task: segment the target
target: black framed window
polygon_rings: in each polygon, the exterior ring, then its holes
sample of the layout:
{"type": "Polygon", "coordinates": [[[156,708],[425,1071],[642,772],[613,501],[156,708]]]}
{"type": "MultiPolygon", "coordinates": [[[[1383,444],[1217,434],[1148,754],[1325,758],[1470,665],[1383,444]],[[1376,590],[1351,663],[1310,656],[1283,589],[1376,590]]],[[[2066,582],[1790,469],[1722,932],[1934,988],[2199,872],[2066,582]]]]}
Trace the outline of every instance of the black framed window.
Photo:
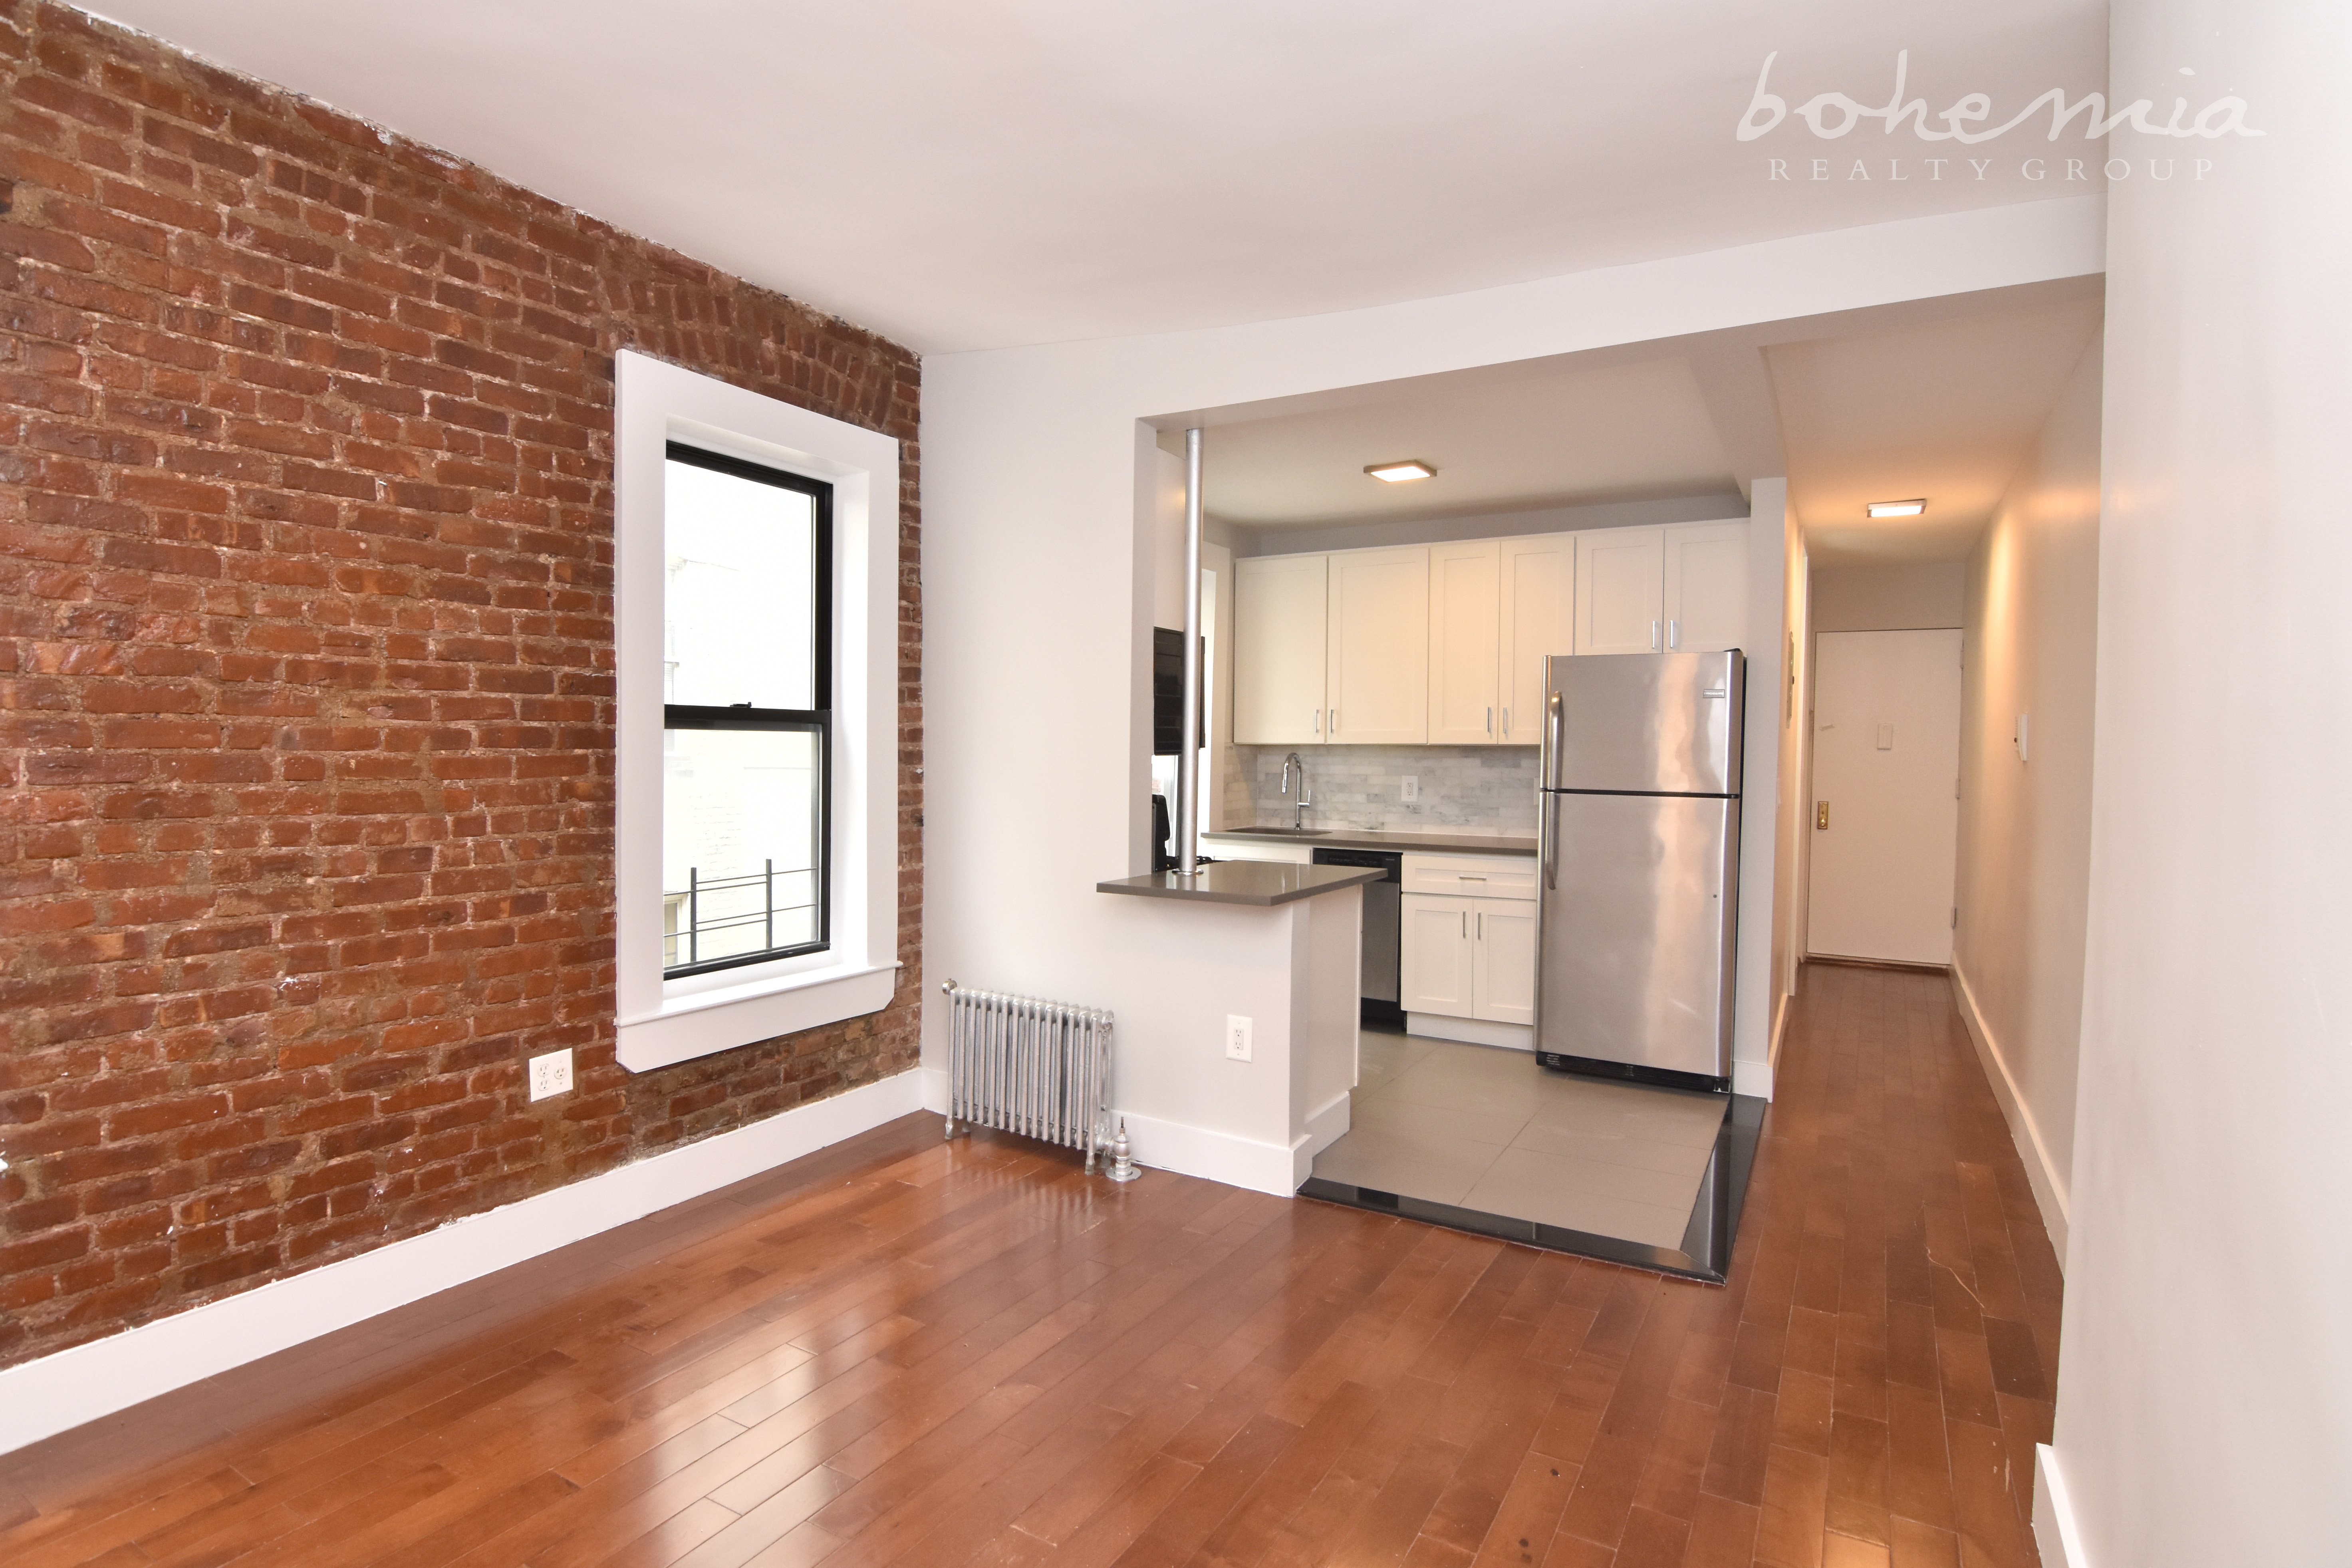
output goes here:
{"type": "Polygon", "coordinates": [[[664,487],[664,731],[662,834],[664,976],[674,978],[823,950],[829,946],[829,824],[833,658],[832,487],[824,482],[673,441],[667,446],[664,487]]]}

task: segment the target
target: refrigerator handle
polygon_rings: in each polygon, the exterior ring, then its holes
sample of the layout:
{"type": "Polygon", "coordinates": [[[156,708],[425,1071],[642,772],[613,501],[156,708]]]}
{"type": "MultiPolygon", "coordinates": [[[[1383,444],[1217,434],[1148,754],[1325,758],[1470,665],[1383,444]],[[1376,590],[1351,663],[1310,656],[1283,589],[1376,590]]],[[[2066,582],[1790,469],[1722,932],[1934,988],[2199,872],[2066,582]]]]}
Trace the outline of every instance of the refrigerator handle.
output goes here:
{"type": "Polygon", "coordinates": [[[1539,732],[1539,765],[1538,787],[1544,789],[1555,788],[1557,752],[1563,742],[1564,711],[1561,692],[1551,690],[1546,693],[1543,717],[1539,732]]]}
{"type": "Polygon", "coordinates": [[[1561,693],[1555,689],[1547,689],[1539,734],[1538,791],[1540,812],[1538,849],[1547,889],[1557,889],[1557,812],[1553,790],[1557,752],[1563,741],[1564,707],[1561,693]]]}
{"type": "Polygon", "coordinates": [[[1540,801],[1539,853],[1547,890],[1557,890],[1557,817],[1556,796],[1552,791],[1539,791],[1540,801]]]}

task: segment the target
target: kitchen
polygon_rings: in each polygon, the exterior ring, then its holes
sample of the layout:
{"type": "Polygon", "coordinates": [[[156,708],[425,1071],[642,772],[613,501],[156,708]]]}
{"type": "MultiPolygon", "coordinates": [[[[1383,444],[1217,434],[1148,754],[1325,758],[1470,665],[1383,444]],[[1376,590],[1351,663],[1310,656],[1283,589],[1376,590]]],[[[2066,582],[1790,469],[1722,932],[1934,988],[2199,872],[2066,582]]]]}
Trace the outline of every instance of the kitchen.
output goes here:
{"type": "MultiPolygon", "coordinates": [[[[1504,447],[1514,434],[1479,387],[1413,405],[1418,428],[1364,431],[1362,411],[1281,421],[1274,442],[1245,423],[1207,433],[1202,614],[1207,812],[1197,845],[1208,861],[1346,867],[1378,874],[1363,889],[1359,1048],[1347,1131],[1315,1155],[1301,1193],[1671,1271],[1721,1279],[1763,1100],[1730,1093],[1740,718],[1750,604],[1780,599],[1779,552],[1767,552],[1761,585],[1750,580],[1748,503],[1733,489],[1643,502],[1526,506],[1497,485],[1559,490],[1566,467],[1593,460],[1554,440],[1535,465],[1504,447]],[[1619,879],[1625,904],[1580,929],[1539,852],[1547,813],[1566,806],[1569,848],[1585,839],[1572,813],[1600,797],[1541,790],[1540,761],[1577,748],[1542,745],[1549,674],[1578,739],[1615,697],[1576,674],[1643,681],[1665,668],[1680,685],[1643,698],[1713,730],[1713,827],[1696,908],[1653,911],[1662,932],[1693,914],[1712,930],[1627,950],[1606,937],[1653,900],[1647,863],[1619,879]],[[1255,492],[1288,491],[1288,502],[1381,510],[1311,529],[1239,524],[1255,492]],[[1338,463],[1329,448],[1350,439],[1445,456],[1338,463]],[[1559,994],[1581,990],[1585,1005],[1555,1004],[1538,1037],[1539,976],[1559,994]],[[1675,1040],[1655,1026],[1667,1014],[1705,1017],[1675,1040]],[[1605,1020],[1594,983],[1623,994],[1619,1018],[1605,1020]],[[1577,952],[1625,975],[1570,974],[1577,952]]],[[[1168,626],[1154,632],[1156,860],[1172,865],[1183,637],[1168,626]]],[[[1582,404],[1589,415],[1688,391],[1651,364],[1510,385],[1511,398],[1582,404]]],[[[1657,484],[1675,458],[1629,428],[1607,448],[1612,481],[1657,484]]],[[[1644,844],[1691,839],[1679,825],[1635,826],[1644,844]]],[[[1612,874],[1587,859],[1570,879],[1590,893],[1612,874]]],[[[1625,789],[1678,789],[1694,780],[1636,778],[1625,789]]],[[[1397,426],[1402,410],[1390,403],[1368,422],[1397,426]]]]}
{"type": "MultiPolygon", "coordinates": [[[[1165,420],[1150,449],[1156,730],[1150,786],[1160,863],[1172,861],[1182,641],[1183,424],[1204,426],[1199,854],[1209,859],[1367,875],[1349,1101],[1295,1120],[1302,1193],[1707,1279],[1736,1228],[1740,1191],[1801,963],[1920,957],[1843,942],[1808,921],[1834,889],[1812,883],[1812,856],[1863,830],[1858,800],[1831,826],[1812,780],[1813,573],[1957,575],[2031,436],[2096,327],[2096,292],[2074,284],[1988,295],[1963,311],[1885,310],[1779,325],[1748,342],[1649,344],[1647,353],[1512,365],[1165,420]],[[1549,784],[1540,718],[1549,676],[1670,664],[1739,650],[1746,674],[1685,686],[1682,711],[1696,713],[1713,685],[1745,699],[1711,779],[1586,778],[1586,787],[1666,796],[1738,795],[1706,887],[1737,919],[1664,913],[1639,889],[1593,913],[1594,872],[1562,841],[1559,888],[1539,858],[1549,784]],[[1613,994],[1633,1020],[1596,1046],[1549,1041],[1613,994]],[[1668,1022],[1699,1012],[1717,1020],[1696,1054],[1652,1047],[1668,1022]],[[1706,973],[1668,985],[1658,952],[1704,952],[1706,973]],[[1923,490],[1930,500],[1877,510],[1867,503],[1923,490]]],[[[1952,887],[1951,785],[1944,784],[1940,886],[1911,900],[1966,929],[1952,887]]],[[[1820,628],[1958,625],[1958,589],[1927,620],[1842,609],[1820,628]]],[[[1593,843],[1647,842],[1664,864],[1672,835],[1618,825],[1593,843]]],[[[1891,751],[1883,721],[1872,758],[1922,755],[1914,729],[1891,751]]],[[[1210,997],[1219,978],[1203,973],[1165,994],[1210,997]]]]}

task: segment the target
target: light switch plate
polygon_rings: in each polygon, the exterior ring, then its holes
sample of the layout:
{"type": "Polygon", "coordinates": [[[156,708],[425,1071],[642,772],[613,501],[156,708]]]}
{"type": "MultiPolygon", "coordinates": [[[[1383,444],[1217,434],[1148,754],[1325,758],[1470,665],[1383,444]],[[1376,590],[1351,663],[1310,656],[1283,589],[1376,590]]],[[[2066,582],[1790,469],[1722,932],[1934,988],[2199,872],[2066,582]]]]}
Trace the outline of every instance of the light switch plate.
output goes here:
{"type": "Polygon", "coordinates": [[[1405,802],[1416,801],[1419,796],[1419,780],[1417,775],[1406,775],[1402,778],[1401,799],[1405,802]]]}
{"type": "Polygon", "coordinates": [[[530,1099],[533,1101],[571,1091],[572,1088],[572,1055],[570,1048],[566,1048],[529,1058],[530,1099]]]}
{"type": "Polygon", "coordinates": [[[1252,1038],[1253,1022],[1250,1017],[1242,1016],[1227,1016],[1225,1033],[1225,1055],[1230,1059],[1244,1062],[1252,1061],[1252,1038]]]}

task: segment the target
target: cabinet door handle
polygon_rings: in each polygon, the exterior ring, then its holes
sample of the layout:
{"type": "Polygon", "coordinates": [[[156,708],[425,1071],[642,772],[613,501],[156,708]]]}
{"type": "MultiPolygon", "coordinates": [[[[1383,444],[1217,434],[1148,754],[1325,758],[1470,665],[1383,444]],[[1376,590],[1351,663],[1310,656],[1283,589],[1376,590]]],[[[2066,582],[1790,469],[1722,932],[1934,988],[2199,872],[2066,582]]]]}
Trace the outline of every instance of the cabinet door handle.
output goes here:
{"type": "Polygon", "coordinates": [[[1660,623],[1654,619],[1650,637],[1650,646],[1654,652],[1659,649],[1659,639],[1660,623]]]}
{"type": "Polygon", "coordinates": [[[1465,911],[1458,911],[1461,926],[1461,936],[1465,940],[1469,937],[1468,920],[1468,912],[1465,911]]]}
{"type": "Polygon", "coordinates": [[[1493,706],[1489,706],[1486,710],[1486,731],[1490,736],[1495,732],[1493,706]]]}
{"type": "Polygon", "coordinates": [[[1668,625],[1668,647],[1670,650],[1678,647],[1678,620],[1669,618],[1668,625]]]}
{"type": "Polygon", "coordinates": [[[1509,720],[1510,710],[1508,707],[1505,706],[1502,711],[1503,724],[1503,733],[1507,738],[1509,733],[1509,720]]]}
{"type": "Polygon", "coordinates": [[[1483,910],[1478,912],[1476,922],[1476,934],[1479,941],[1483,942],[1483,910]]]}
{"type": "Polygon", "coordinates": [[[1335,707],[1330,710],[1330,732],[1335,735],[1339,726],[1339,716],[1338,709],[1335,707]]]}
{"type": "Polygon", "coordinates": [[[1314,732],[1319,736],[1322,732],[1322,709],[1314,710],[1314,732]]]}

